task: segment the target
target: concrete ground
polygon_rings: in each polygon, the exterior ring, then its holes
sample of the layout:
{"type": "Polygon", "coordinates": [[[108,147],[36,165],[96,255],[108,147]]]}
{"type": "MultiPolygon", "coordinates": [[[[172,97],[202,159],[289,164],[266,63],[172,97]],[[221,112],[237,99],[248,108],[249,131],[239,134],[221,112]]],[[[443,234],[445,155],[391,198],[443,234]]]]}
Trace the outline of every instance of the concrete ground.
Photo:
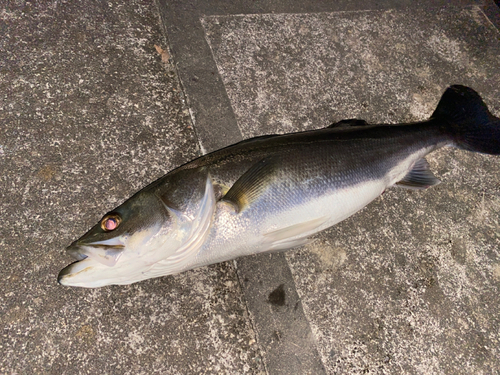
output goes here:
{"type": "Polygon", "coordinates": [[[447,85],[466,84],[480,92],[494,114],[500,116],[500,12],[492,1],[252,1],[190,0],[78,2],[51,0],[43,2],[8,1],[0,7],[0,315],[0,374],[241,374],[494,374],[500,367],[500,209],[499,158],[445,148],[427,157],[442,185],[423,191],[390,190],[358,214],[319,235],[311,245],[285,253],[255,256],[127,286],[115,286],[92,290],[62,287],[56,283],[57,272],[71,261],[62,250],[110,210],[139,189],[179,165],[199,155],[249,137],[324,127],[340,119],[357,117],[372,122],[409,122],[428,118],[447,85]]]}

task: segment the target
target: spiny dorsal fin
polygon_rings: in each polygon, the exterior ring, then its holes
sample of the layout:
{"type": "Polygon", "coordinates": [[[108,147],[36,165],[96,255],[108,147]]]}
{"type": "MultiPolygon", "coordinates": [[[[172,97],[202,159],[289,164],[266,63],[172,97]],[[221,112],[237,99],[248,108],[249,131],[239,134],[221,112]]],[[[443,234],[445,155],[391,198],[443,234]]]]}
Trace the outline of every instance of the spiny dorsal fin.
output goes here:
{"type": "Polygon", "coordinates": [[[416,162],[414,166],[402,180],[396,183],[399,186],[404,188],[420,190],[428,188],[435,185],[439,184],[441,181],[434,176],[430,170],[428,162],[423,158],[416,162]]]}
{"type": "Polygon", "coordinates": [[[352,127],[365,126],[369,125],[365,120],[357,119],[346,119],[330,125],[326,128],[333,128],[352,127]]]}
{"type": "Polygon", "coordinates": [[[254,165],[238,179],[223,198],[223,200],[230,202],[237,206],[239,212],[241,211],[253,201],[269,186],[269,182],[274,178],[274,173],[276,166],[276,162],[270,159],[263,159],[254,165]]]}

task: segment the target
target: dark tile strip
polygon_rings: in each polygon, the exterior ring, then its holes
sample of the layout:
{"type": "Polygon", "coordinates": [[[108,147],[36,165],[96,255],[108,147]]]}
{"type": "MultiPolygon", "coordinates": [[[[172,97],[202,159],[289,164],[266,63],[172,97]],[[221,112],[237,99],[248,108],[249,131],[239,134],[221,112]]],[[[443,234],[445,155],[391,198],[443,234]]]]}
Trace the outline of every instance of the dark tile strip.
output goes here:
{"type": "Polygon", "coordinates": [[[250,315],[262,349],[264,353],[264,360],[269,374],[316,374],[320,375],[326,373],[320,358],[309,323],[305,316],[300,298],[297,292],[293,277],[283,252],[274,254],[264,254],[243,258],[237,260],[237,271],[250,315]]]}
{"type": "MultiPolygon", "coordinates": [[[[285,256],[281,253],[270,256],[266,254],[238,259],[237,263],[238,275],[248,310],[264,355],[264,361],[270,374],[325,374],[309,324],[306,318],[285,256]]],[[[202,147],[208,152],[242,140],[229,100],[209,47],[206,41],[200,19],[201,14],[185,4],[177,4],[164,0],[159,0],[160,8],[175,63],[190,107],[193,112],[194,124],[202,147]]]]}
{"type": "Polygon", "coordinates": [[[204,152],[209,152],[242,140],[242,136],[237,126],[234,114],[209,46],[205,39],[205,35],[199,17],[199,13],[185,4],[181,7],[164,0],[160,0],[159,4],[163,23],[164,23],[171,50],[181,83],[183,87],[194,122],[195,129],[204,152]]]}

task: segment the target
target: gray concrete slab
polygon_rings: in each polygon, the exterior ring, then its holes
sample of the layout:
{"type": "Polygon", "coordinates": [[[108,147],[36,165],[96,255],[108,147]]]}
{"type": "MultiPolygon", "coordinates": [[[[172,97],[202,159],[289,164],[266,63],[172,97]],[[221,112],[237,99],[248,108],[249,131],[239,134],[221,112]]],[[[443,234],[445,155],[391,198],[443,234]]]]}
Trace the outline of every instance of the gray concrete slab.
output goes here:
{"type": "Polygon", "coordinates": [[[396,122],[421,120],[432,111],[444,88],[453,83],[460,83],[473,86],[490,98],[493,108],[497,108],[498,82],[498,31],[492,27],[478,7],[429,11],[409,10],[371,11],[350,13],[346,15],[331,13],[280,15],[208,16],[202,20],[242,134],[247,138],[266,132],[273,134],[321,127],[348,117],[363,118],[370,122],[396,122]],[[438,13],[442,18],[430,17],[438,13]]]}
{"type": "Polygon", "coordinates": [[[157,10],[153,3],[138,1],[80,2],[49,1],[41,3],[10,2],[0,10],[0,195],[0,286],[0,374],[106,374],[259,373],[263,368],[234,267],[229,263],[124,287],[109,287],[96,290],[66,288],[57,284],[56,277],[59,270],[72,260],[63,254],[64,247],[80,236],[104,214],[139,189],[176,166],[199,155],[199,147],[179,83],[171,63],[163,63],[155,45],[168,50],[157,10]]]}
{"type": "MultiPolygon", "coordinates": [[[[288,252],[287,256],[304,309],[312,327],[322,361],[328,373],[494,373],[500,365],[498,349],[500,337],[498,264],[500,260],[498,222],[500,199],[498,188],[499,159],[452,150],[442,150],[428,158],[445,182],[437,188],[422,192],[393,190],[357,215],[318,237],[316,243],[302,250],[288,252]]],[[[430,116],[447,85],[458,83],[472,86],[482,93],[494,112],[500,115],[500,35],[477,6],[439,9],[431,11],[418,9],[341,13],[205,16],[202,21],[240,128],[245,137],[321,127],[340,119],[356,117],[373,122],[405,122],[422,120],[430,116]]]]}
{"type": "MultiPolygon", "coordinates": [[[[196,104],[193,114],[201,143],[209,145],[207,149],[211,150],[214,146],[221,147],[229,144],[228,140],[218,136],[218,131],[211,132],[214,126],[211,119],[218,116],[225,119],[223,135],[230,129],[233,137],[238,135],[237,127],[233,116],[228,115],[231,111],[225,98],[227,89],[236,114],[246,103],[241,103],[247,93],[237,94],[231,97],[231,90],[237,93],[238,88],[230,87],[229,81],[237,85],[243,80],[249,79],[249,87],[264,76],[250,77],[246,76],[238,77],[231,73],[225,76],[225,65],[219,63],[215,75],[221,74],[226,84],[222,89],[211,91],[207,98],[207,90],[198,88],[206,86],[213,87],[213,70],[210,53],[205,40],[199,40],[199,34],[205,35],[198,20],[204,16],[226,14],[297,13],[339,11],[363,9],[380,9],[403,8],[410,5],[423,7],[460,6],[476,3],[467,1],[445,2],[428,1],[414,2],[389,1],[377,2],[331,2],[313,1],[305,2],[293,1],[282,2],[254,1],[250,2],[198,1],[185,2],[173,1],[160,1],[160,5],[181,79],[184,85],[188,99],[196,104]],[[192,68],[201,62],[203,66],[211,66],[210,71],[206,70],[204,74],[194,74],[200,70],[192,68]],[[214,94],[221,105],[211,105],[214,94]],[[191,84],[194,78],[196,85],[191,84]]],[[[275,272],[257,275],[247,270],[266,269],[267,256],[258,256],[237,261],[241,283],[249,311],[261,345],[266,347],[267,338],[272,336],[276,321],[292,321],[298,317],[285,308],[279,316],[276,310],[268,309],[265,293],[258,299],[255,291],[265,283],[270,291],[282,284],[290,287],[295,283],[283,275],[289,275],[283,254],[274,257],[275,272]]],[[[247,39],[228,47],[228,55],[234,55],[234,63],[228,68],[241,73],[242,62],[239,55],[245,50],[247,44],[251,45],[255,36],[259,36],[259,23],[263,18],[254,23],[256,34],[246,34],[247,39]]],[[[293,362],[293,352],[286,355],[280,352],[280,345],[265,348],[266,353],[265,360],[268,368],[279,368],[293,362]]],[[[254,121],[262,124],[255,128],[255,135],[287,130],[267,127],[269,118],[275,118],[274,109],[269,106],[262,111],[248,112],[254,121]]],[[[218,54],[217,32],[210,35],[213,30],[205,29],[216,59],[218,54]]],[[[283,339],[291,342],[281,342],[282,347],[292,346],[299,332],[294,334],[284,335],[283,339]]],[[[285,122],[289,131],[303,129],[302,118],[292,125],[290,120],[285,122]]],[[[499,13],[489,4],[487,15],[494,20],[499,13]]],[[[272,65],[276,61],[268,60],[269,56],[261,56],[259,61],[272,65]]],[[[280,101],[291,93],[285,91],[277,95],[276,101],[280,101]]],[[[299,103],[303,100],[295,96],[291,100],[285,99],[287,103],[295,101],[299,103]]],[[[249,119],[239,116],[238,121],[239,126],[249,119]]],[[[246,138],[253,134],[246,133],[243,124],[240,128],[246,138]]],[[[309,341],[303,340],[298,346],[307,347],[309,341]]],[[[297,368],[297,372],[306,371],[307,365],[297,368]]],[[[266,93],[273,95],[275,87],[280,87],[279,83],[266,93]]],[[[308,115],[314,115],[316,108],[309,111],[308,115]]],[[[268,98],[259,98],[262,105],[268,98]]],[[[292,290],[291,295],[295,299],[296,292],[292,290]]],[[[313,84],[311,90],[319,88],[313,84]]],[[[272,66],[268,66],[267,71],[272,70],[272,66]]],[[[265,66],[261,72],[267,72],[265,66]]],[[[306,316],[301,315],[302,322],[306,316]]],[[[270,89],[269,83],[265,89],[270,89]]],[[[281,115],[287,111],[286,107],[281,115]]]]}

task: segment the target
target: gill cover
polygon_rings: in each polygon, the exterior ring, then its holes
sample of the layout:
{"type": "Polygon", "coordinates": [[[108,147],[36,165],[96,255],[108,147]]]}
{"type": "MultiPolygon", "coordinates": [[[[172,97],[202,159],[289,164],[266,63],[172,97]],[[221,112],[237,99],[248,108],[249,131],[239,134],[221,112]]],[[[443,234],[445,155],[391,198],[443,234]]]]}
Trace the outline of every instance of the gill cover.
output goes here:
{"type": "Polygon", "coordinates": [[[205,183],[204,193],[202,197],[198,202],[196,209],[191,215],[187,215],[170,207],[163,201],[165,208],[175,220],[177,224],[175,226],[178,231],[184,232],[182,242],[173,254],[152,264],[150,269],[147,272],[148,277],[152,277],[170,274],[182,270],[194,257],[207,238],[214,214],[216,205],[216,200],[213,185],[211,178],[207,175],[205,183]]]}

